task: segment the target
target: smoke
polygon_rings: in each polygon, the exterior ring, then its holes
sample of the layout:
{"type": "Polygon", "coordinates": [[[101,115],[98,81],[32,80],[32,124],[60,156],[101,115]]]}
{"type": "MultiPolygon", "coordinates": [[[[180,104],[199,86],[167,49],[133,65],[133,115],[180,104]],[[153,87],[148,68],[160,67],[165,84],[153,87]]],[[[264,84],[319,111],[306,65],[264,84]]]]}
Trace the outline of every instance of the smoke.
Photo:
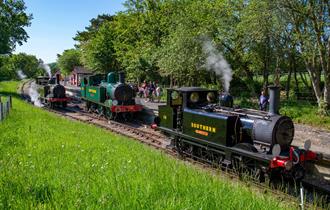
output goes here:
{"type": "Polygon", "coordinates": [[[20,79],[21,80],[26,78],[27,77],[23,72],[22,70],[19,70],[16,72],[18,76],[20,79]]]}
{"type": "Polygon", "coordinates": [[[30,97],[31,101],[34,105],[38,107],[42,107],[43,106],[39,98],[40,96],[37,90],[37,86],[35,82],[32,82],[28,91],[28,93],[30,97]]]}
{"type": "Polygon", "coordinates": [[[51,77],[51,70],[49,66],[49,65],[42,63],[40,63],[39,66],[40,68],[44,69],[44,70],[48,75],[50,79],[51,77]]]}
{"type": "Polygon", "coordinates": [[[210,39],[206,38],[203,42],[203,50],[207,57],[206,59],[206,63],[205,65],[207,70],[215,72],[217,76],[221,76],[222,81],[225,93],[229,93],[230,83],[232,79],[232,70],[230,66],[221,53],[215,47],[212,43],[210,39]]]}

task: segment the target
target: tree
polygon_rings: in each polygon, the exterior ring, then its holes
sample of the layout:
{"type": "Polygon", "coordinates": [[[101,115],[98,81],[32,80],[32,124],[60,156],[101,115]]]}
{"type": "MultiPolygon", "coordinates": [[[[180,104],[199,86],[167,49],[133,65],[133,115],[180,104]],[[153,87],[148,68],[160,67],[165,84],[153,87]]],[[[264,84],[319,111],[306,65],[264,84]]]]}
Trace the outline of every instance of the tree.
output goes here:
{"type": "Polygon", "coordinates": [[[97,17],[90,20],[90,25],[87,27],[85,27],[85,31],[78,31],[76,35],[73,39],[79,43],[76,45],[78,48],[83,44],[94,37],[98,30],[104,22],[108,22],[113,21],[114,17],[114,16],[109,15],[105,14],[101,14],[103,15],[98,15],[97,17]]]}
{"type": "Polygon", "coordinates": [[[292,28],[292,39],[297,43],[296,48],[303,60],[305,65],[305,67],[310,76],[314,92],[321,112],[325,114],[329,114],[330,104],[330,41],[329,37],[330,19],[329,13],[330,7],[330,0],[282,0],[278,2],[278,9],[286,16],[283,16],[287,22],[287,27],[292,28]],[[321,81],[321,75],[324,74],[324,87],[322,92],[321,81]]]}
{"type": "Polygon", "coordinates": [[[42,73],[43,71],[38,67],[39,65],[38,59],[33,55],[28,55],[24,53],[20,53],[18,54],[14,54],[10,57],[9,62],[11,66],[12,71],[16,73],[16,72],[20,70],[29,78],[33,78],[42,73]]]}
{"type": "Polygon", "coordinates": [[[9,61],[10,57],[8,56],[6,56],[0,55],[0,81],[5,80],[9,80],[15,78],[16,76],[14,70],[13,72],[9,61]]]}
{"type": "Polygon", "coordinates": [[[59,56],[57,60],[58,66],[60,69],[64,74],[68,74],[73,70],[75,66],[80,66],[82,65],[81,60],[81,55],[79,50],[75,49],[68,49],[63,52],[62,55],[59,56]]]}
{"type": "Polygon", "coordinates": [[[7,54],[12,52],[15,48],[17,44],[22,45],[22,43],[26,41],[28,37],[27,33],[24,29],[24,27],[29,26],[32,19],[32,14],[26,14],[25,11],[26,8],[23,0],[5,0],[0,2],[0,35],[1,33],[0,40],[0,54],[7,54]]]}
{"type": "Polygon", "coordinates": [[[57,62],[52,62],[54,63],[50,63],[48,64],[51,70],[51,74],[53,74],[60,69],[57,62]]]}
{"type": "Polygon", "coordinates": [[[20,54],[15,54],[8,56],[0,56],[0,76],[1,80],[5,80],[18,79],[18,71],[20,71],[29,78],[33,78],[43,73],[43,70],[39,68],[39,62],[37,58],[33,55],[28,55],[24,53],[18,53],[20,54]]]}
{"type": "Polygon", "coordinates": [[[96,33],[94,37],[91,38],[80,46],[82,54],[82,61],[85,66],[91,69],[95,70],[99,72],[104,73],[111,71],[118,71],[120,68],[119,64],[116,58],[114,44],[115,36],[113,28],[113,22],[104,22],[96,33]]]}

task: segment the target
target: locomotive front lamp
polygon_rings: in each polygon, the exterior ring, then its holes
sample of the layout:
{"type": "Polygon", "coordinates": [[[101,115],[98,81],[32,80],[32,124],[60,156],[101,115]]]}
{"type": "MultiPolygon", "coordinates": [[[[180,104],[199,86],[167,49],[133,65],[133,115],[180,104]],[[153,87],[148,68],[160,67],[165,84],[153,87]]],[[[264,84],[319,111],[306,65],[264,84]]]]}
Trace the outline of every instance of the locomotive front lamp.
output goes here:
{"type": "Polygon", "coordinates": [[[272,149],[272,155],[276,157],[277,156],[279,156],[281,152],[281,148],[279,144],[275,144],[272,149]]]}
{"type": "Polygon", "coordinates": [[[118,105],[118,101],[117,100],[113,100],[112,104],[115,106],[118,105]]]}
{"type": "Polygon", "coordinates": [[[177,91],[173,91],[171,94],[171,98],[174,100],[178,99],[179,95],[177,91]]]}

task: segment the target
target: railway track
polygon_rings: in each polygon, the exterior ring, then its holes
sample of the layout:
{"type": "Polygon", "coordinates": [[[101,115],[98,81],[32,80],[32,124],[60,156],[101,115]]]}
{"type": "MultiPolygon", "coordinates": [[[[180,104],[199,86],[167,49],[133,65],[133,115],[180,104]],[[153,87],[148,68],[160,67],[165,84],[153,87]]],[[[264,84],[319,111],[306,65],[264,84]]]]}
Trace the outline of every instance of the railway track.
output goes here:
{"type": "MultiPolygon", "coordinates": [[[[248,184],[260,189],[264,193],[268,192],[273,194],[282,199],[290,200],[293,202],[297,202],[298,198],[297,197],[296,192],[289,194],[282,192],[284,191],[270,188],[268,184],[263,184],[245,176],[240,175],[234,170],[207,162],[196,157],[186,156],[181,156],[170,147],[170,139],[167,137],[153,130],[143,123],[122,123],[114,121],[110,121],[101,116],[84,111],[81,107],[76,105],[74,106],[69,106],[65,109],[51,109],[47,107],[42,108],[46,110],[69,119],[86,123],[91,124],[118,134],[134,139],[163,152],[175,158],[179,158],[203,169],[206,169],[211,172],[217,174],[221,171],[221,175],[225,176],[229,179],[233,179],[239,181],[245,180],[248,184]]],[[[21,94],[24,99],[30,101],[30,100],[26,92],[32,81],[26,81],[21,85],[20,90],[21,94]]],[[[321,186],[317,186],[317,184],[313,178],[305,181],[305,186],[317,189],[322,188],[321,186]]],[[[323,163],[330,168],[330,162],[326,159],[323,163]]],[[[326,192],[330,193],[330,190],[326,192]]]]}

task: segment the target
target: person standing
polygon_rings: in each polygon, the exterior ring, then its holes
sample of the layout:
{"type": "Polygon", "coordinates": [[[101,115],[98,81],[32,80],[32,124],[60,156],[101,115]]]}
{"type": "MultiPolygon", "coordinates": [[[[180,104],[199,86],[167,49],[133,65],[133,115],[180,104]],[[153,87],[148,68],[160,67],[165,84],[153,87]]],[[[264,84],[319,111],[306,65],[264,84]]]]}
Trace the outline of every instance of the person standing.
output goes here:
{"type": "Polygon", "coordinates": [[[152,103],[153,101],[153,95],[155,90],[155,86],[153,82],[152,83],[150,80],[148,93],[149,99],[152,103]]]}
{"type": "Polygon", "coordinates": [[[265,91],[263,91],[265,90],[261,91],[261,94],[259,100],[259,109],[262,111],[266,111],[267,109],[267,108],[269,101],[269,97],[267,96],[265,91]]]}

